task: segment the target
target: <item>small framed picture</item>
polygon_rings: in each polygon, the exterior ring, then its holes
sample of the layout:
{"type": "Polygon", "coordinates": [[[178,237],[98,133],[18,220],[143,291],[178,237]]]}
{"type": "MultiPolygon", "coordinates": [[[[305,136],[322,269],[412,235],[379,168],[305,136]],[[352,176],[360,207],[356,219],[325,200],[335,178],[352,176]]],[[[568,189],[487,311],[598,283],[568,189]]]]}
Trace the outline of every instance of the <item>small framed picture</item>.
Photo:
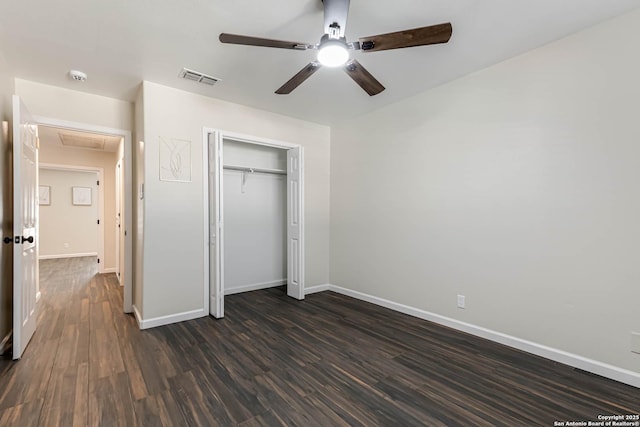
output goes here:
{"type": "Polygon", "coordinates": [[[50,205],[50,186],[39,186],[39,205],[43,206],[50,205]]]}
{"type": "Polygon", "coordinates": [[[92,205],[92,192],[90,187],[72,187],[72,204],[80,206],[88,206],[92,205]]]}

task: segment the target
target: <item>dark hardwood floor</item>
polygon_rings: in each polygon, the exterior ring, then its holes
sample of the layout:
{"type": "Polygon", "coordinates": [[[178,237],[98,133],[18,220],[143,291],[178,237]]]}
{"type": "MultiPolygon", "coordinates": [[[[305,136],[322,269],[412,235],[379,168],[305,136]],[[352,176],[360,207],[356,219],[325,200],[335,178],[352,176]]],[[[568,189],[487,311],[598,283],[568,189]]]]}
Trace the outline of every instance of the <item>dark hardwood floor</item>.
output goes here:
{"type": "Polygon", "coordinates": [[[133,317],[122,313],[122,294],[114,275],[95,275],[94,258],[41,261],[41,309],[37,331],[21,362],[0,360],[0,426],[272,426],[287,425],[310,426],[473,426],[508,425],[513,426],[554,425],[554,421],[596,421],[599,415],[619,415],[640,413],[640,390],[512,349],[334,293],[314,294],[301,303],[288,298],[280,288],[226,297],[226,319],[205,318],[140,332],[133,317]]]}

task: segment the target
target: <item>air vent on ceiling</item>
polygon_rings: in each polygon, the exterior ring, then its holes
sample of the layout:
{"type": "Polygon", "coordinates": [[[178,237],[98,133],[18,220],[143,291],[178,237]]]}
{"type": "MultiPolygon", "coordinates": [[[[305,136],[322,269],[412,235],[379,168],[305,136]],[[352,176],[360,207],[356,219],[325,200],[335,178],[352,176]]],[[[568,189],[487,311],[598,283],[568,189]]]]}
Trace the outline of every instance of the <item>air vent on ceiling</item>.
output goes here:
{"type": "Polygon", "coordinates": [[[201,83],[212,86],[220,80],[211,76],[195,71],[185,68],[183,68],[179,75],[181,77],[185,79],[201,83]]]}
{"type": "Polygon", "coordinates": [[[100,150],[104,150],[105,146],[105,138],[101,137],[94,137],[71,134],[61,132],[59,135],[62,145],[70,147],[82,148],[100,150]]]}

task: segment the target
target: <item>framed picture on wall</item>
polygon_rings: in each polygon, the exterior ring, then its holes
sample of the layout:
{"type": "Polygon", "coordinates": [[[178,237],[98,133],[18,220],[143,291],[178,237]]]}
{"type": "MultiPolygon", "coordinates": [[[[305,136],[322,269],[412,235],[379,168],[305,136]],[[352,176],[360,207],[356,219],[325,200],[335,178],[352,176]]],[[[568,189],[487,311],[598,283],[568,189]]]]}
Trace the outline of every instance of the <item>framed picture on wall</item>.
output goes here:
{"type": "Polygon", "coordinates": [[[159,152],[159,170],[160,174],[159,179],[162,181],[185,182],[191,182],[191,141],[160,137],[159,152]]]}
{"type": "Polygon", "coordinates": [[[72,187],[72,204],[82,206],[88,206],[92,205],[92,192],[90,187],[72,187]]]}
{"type": "Polygon", "coordinates": [[[43,206],[50,205],[50,186],[39,186],[39,205],[43,206]]]}

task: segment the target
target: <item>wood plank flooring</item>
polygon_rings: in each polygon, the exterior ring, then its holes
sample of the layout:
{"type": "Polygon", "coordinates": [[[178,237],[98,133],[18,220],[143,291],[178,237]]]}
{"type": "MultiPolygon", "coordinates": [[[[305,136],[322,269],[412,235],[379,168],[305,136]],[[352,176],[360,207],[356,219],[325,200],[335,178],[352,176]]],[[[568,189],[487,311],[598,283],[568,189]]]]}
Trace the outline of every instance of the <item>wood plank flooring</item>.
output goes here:
{"type": "Polygon", "coordinates": [[[41,261],[41,286],[43,294],[37,330],[21,361],[0,360],[0,426],[9,426],[309,426],[553,426],[555,421],[596,421],[598,415],[639,414],[640,390],[512,349],[330,292],[312,295],[301,303],[288,298],[280,288],[226,297],[226,319],[205,318],[140,332],[132,316],[121,313],[122,293],[114,275],[95,275],[95,258],[41,261]]]}

